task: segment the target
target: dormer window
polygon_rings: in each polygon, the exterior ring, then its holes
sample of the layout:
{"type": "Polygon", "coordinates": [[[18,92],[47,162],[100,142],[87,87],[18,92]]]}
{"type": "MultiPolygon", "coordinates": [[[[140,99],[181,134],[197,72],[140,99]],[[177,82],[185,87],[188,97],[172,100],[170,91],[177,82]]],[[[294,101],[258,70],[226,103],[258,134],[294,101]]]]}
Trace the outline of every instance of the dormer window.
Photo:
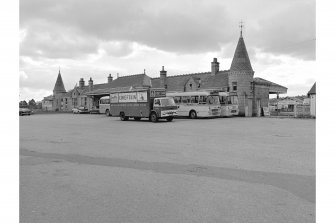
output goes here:
{"type": "Polygon", "coordinates": [[[237,82],[232,82],[232,87],[233,89],[231,90],[236,91],[237,91],[237,82]]]}
{"type": "Polygon", "coordinates": [[[192,88],[192,83],[189,84],[190,88],[192,88]]]}

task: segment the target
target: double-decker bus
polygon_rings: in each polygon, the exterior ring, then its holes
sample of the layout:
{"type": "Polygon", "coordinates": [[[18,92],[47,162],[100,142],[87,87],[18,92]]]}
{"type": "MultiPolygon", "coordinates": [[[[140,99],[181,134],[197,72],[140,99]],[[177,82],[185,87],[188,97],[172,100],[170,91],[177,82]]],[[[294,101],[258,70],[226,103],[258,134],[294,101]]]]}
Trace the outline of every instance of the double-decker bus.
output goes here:
{"type": "Polygon", "coordinates": [[[167,93],[167,97],[173,97],[175,102],[178,107],[178,116],[188,117],[192,119],[199,117],[216,117],[220,116],[221,112],[219,98],[218,94],[214,94],[209,92],[203,91],[197,91],[195,92],[175,92],[167,93]]]}
{"type": "Polygon", "coordinates": [[[236,116],[239,114],[238,102],[238,98],[236,93],[220,92],[218,92],[219,96],[219,99],[221,107],[221,116],[225,117],[236,116]]]}
{"type": "Polygon", "coordinates": [[[103,96],[105,97],[101,97],[99,101],[99,113],[104,114],[106,114],[106,116],[110,116],[110,100],[109,96],[103,96]]]}

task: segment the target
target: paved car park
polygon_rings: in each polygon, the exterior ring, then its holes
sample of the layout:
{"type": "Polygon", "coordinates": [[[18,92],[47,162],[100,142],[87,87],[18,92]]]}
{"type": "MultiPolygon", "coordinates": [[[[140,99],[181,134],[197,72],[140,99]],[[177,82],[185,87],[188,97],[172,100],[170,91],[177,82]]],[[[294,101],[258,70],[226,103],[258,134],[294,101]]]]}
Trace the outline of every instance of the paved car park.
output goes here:
{"type": "Polygon", "coordinates": [[[171,122],[152,123],[146,120],[140,121],[131,120],[122,122],[116,117],[88,114],[43,114],[20,117],[20,222],[315,222],[315,119],[240,118],[199,119],[201,120],[176,119],[171,122]]]}

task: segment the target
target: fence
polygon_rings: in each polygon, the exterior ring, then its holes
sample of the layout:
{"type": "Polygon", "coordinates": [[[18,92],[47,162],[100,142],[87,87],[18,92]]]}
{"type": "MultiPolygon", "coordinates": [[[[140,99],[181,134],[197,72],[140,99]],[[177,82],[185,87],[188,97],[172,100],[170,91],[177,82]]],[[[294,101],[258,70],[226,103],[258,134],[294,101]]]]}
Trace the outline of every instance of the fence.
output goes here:
{"type": "Polygon", "coordinates": [[[295,117],[311,117],[310,109],[310,105],[295,105],[294,114],[295,117]]]}

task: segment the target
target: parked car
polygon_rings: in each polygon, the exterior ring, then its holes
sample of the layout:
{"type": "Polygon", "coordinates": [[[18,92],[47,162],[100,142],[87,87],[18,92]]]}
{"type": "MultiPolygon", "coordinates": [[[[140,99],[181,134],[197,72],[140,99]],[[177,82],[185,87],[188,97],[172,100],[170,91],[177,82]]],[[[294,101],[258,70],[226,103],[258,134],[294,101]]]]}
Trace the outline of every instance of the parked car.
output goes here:
{"type": "Polygon", "coordinates": [[[19,108],[19,116],[27,115],[31,115],[32,111],[28,108],[19,108]]]}
{"type": "Polygon", "coordinates": [[[88,109],[84,107],[79,107],[77,108],[73,108],[72,111],[75,115],[76,114],[89,113],[88,109]]]}

